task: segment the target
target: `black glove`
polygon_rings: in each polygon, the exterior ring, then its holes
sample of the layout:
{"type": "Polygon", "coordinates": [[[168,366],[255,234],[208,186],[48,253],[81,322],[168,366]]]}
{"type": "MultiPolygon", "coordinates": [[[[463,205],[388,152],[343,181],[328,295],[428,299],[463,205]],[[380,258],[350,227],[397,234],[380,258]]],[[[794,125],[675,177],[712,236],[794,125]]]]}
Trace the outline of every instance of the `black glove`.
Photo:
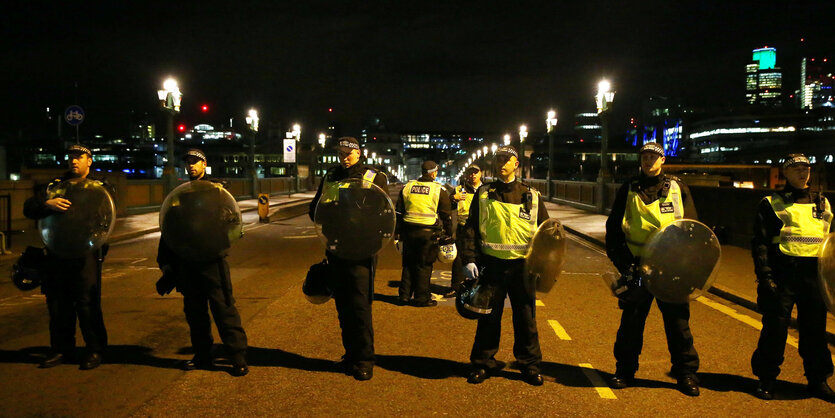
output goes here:
{"type": "Polygon", "coordinates": [[[776,295],[778,290],[778,285],[773,279],[770,273],[766,273],[758,276],[757,278],[758,286],[763,291],[768,293],[772,295],[776,295]]]}
{"type": "Polygon", "coordinates": [[[176,286],[176,281],[171,271],[167,268],[163,268],[163,274],[161,278],[156,282],[156,288],[157,292],[160,296],[164,296],[171,292],[176,286]]]}

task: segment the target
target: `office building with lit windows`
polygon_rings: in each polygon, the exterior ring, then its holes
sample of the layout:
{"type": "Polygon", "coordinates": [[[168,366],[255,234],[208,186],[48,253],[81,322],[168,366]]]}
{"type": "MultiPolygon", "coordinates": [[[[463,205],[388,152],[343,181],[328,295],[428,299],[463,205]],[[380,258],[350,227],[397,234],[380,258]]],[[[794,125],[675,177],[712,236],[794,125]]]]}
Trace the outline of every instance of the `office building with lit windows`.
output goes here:
{"type": "Polygon", "coordinates": [[[746,99],[749,104],[774,107],[782,106],[782,72],[780,68],[776,66],[776,48],[765,47],[753,50],[752,55],[752,62],[746,65],[746,99]]]}
{"type": "Polygon", "coordinates": [[[835,106],[835,91],[832,90],[835,85],[835,72],[832,65],[827,58],[808,58],[804,57],[801,61],[800,74],[801,86],[800,84],[799,97],[800,107],[806,109],[810,109],[822,107],[831,107],[835,106]]]}

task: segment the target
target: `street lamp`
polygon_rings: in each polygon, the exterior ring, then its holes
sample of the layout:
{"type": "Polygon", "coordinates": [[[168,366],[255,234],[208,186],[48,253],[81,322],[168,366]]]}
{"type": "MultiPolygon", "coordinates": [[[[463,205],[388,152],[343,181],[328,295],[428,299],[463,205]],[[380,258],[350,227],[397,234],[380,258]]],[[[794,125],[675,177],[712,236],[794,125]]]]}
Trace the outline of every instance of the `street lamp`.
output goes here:
{"type": "Polygon", "coordinates": [[[548,161],[546,177],[546,192],[549,200],[551,196],[552,167],[554,158],[553,155],[553,150],[554,134],[558,119],[554,110],[549,110],[547,113],[546,123],[548,139],[548,161]]]}
{"type": "Polygon", "coordinates": [[[301,131],[301,127],[298,123],[294,124],[291,132],[293,137],[297,143],[295,148],[297,154],[295,163],[296,179],[295,184],[296,182],[296,191],[300,193],[300,179],[299,168],[298,151],[300,139],[301,131]]]}
{"type": "Polygon", "coordinates": [[[175,186],[177,175],[175,170],[174,145],[174,117],[180,110],[182,94],[178,87],[177,81],[173,78],[169,78],[163,82],[163,89],[158,90],[158,98],[163,109],[167,117],[167,161],[163,173],[166,180],[167,192],[172,190],[175,186]]]}
{"type": "Polygon", "coordinates": [[[524,179],[525,177],[525,156],[524,141],[528,135],[527,126],[523,124],[524,125],[520,125],[519,130],[520,145],[519,148],[521,167],[521,178],[524,179]]]}
{"type": "Polygon", "coordinates": [[[257,198],[259,189],[258,184],[257,168],[256,166],[254,149],[255,145],[255,137],[259,127],[259,120],[257,111],[254,109],[250,109],[247,114],[245,120],[249,130],[248,134],[250,143],[249,152],[250,167],[249,167],[251,183],[251,193],[253,198],[257,198]]]}
{"type": "Polygon", "coordinates": [[[505,134],[503,138],[505,147],[506,146],[509,146],[511,141],[511,137],[509,134],[505,134]]]}
{"type": "Polygon", "coordinates": [[[595,99],[597,105],[597,109],[601,125],[601,141],[600,164],[597,181],[598,196],[597,203],[597,208],[600,213],[604,213],[604,197],[606,196],[605,189],[605,184],[611,182],[611,176],[609,171],[607,153],[608,155],[608,121],[610,106],[614,99],[615,92],[611,90],[611,84],[605,79],[598,82],[598,90],[595,99]]]}

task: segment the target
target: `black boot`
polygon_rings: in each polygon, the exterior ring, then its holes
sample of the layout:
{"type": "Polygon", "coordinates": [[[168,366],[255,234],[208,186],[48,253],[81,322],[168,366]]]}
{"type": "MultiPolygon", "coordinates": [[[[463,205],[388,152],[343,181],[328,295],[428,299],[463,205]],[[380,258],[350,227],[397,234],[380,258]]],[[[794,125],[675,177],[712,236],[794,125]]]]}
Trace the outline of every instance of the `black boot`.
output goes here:
{"type": "Polygon", "coordinates": [[[810,395],[817,398],[821,399],[830,403],[835,403],[835,393],[825,380],[817,383],[809,383],[807,388],[810,395]]]}
{"type": "Polygon", "coordinates": [[[765,400],[770,400],[774,399],[774,389],[776,381],[773,379],[761,379],[757,388],[754,394],[757,398],[765,400]]]}

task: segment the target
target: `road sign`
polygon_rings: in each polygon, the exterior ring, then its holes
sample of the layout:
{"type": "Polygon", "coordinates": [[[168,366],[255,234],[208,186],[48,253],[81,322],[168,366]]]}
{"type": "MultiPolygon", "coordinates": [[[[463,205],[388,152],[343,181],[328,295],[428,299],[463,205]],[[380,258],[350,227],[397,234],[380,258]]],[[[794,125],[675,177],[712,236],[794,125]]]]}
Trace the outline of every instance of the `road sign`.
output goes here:
{"type": "Polygon", "coordinates": [[[84,121],[85,115],[84,111],[79,105],[73,105],[68,107],[65,111],[64,117],[66,122],[71,125],[75,126],[79,125],[84,121]]]}
{"type": "Polygon", "coordinates": [[[295,139],[285,139],[284,142],[284,149],[283,147],[284,152],[283,159],[285,163],[296,163],[296,143],[295,139]]]}

